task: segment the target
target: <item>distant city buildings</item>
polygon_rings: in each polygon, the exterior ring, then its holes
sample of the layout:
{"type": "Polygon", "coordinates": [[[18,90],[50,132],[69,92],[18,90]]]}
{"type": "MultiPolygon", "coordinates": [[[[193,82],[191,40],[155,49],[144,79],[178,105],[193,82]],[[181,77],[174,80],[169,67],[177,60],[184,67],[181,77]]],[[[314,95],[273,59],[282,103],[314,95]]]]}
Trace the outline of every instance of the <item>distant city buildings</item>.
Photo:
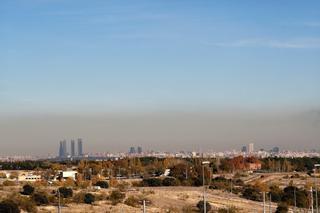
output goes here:
{"type": "Polygon", "coordinates": [[[79,157],[83,156],[83,144],[82,139],[79,138],[77,142],[78,147],[77,147],[78,152],[76,154],[76,151],[75,140],[71,140],[70,145],[70,150],[71,152],[69,156],[69,153],[67,151],[67,144],[66,140],[64,140],[60,141],[59,149],[59,153],[58,157],[61,159],[69,157],[79,157]]]}
{"type": "Polygon", "coordinates": [[[247,150],[248,154],[252,154],[254,151],[254,144],[253,143],[249,143],[248,145],[248,149],[247,150]]]}
{"type": "Polygon", "coordinates": [[[137,155],[135,154],[141,155],[143,153],[142,148],[143,147],[138,146],[137,149],[134,147],[130,147],[128,154],[131,155],[137,155]]]}
{"type": "Polygon", "coordinates": [[[142,154],[143,150],[142,152],[142,147],[138,146],[137,148],[137,152],[138,154],[142,154]]]}
{"type": "Polygon", "coordinates": [[[136,154],[136,152],[135,147],[130,147],[129,152],[129,154],[136,154]]]}
{"type": "Polygon", "coordinates": [[[71,140],[71,156],[75,156],[75,141],[73,140],[71,140]]]}
{"type": "Polygon", "coordinates": [[[246,153],[247,153],[247,147],[245,146],[243,146],[241,150],[241,152],[246,153]]]}
{"type": "Polygon", "coordinates": [[[83,142],[81,138],[79,138],[78,141],[78,156],[83,156],[83,142]]]}
{"type": "Polygon", "coordinates": [[[279,153],[280,151],[279,147],[274,147],[272,150],[273,153],[279,153]]]}
{"type": "Polygon", "coordinates": [[[66,157],[67,155],[67,149],[66,140],[62,140],[61,142],[60,140],[59,153],[59,157],[62,158],[66,157]]]}

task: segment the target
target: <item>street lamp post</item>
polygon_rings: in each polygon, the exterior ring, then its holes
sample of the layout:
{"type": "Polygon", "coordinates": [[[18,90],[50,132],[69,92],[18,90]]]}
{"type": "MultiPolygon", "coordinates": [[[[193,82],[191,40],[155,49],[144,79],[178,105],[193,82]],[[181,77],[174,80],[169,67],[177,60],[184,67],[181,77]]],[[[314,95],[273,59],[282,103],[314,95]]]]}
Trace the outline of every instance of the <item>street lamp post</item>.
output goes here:
{"type": "Polygon", "coordinates": [[[61,213],[61,208],[60,197],[60,193],[59,189],[57,190],[58,196],[58,213],[61,213]]]}
{"type": "Polygon", "coordinates": [[[206,191],[205,184],[204,169],[205,165],[207,165],[211,163],[208,161],[203,161],[202,164],[202,170],[203,186],[203,207],[204,211],[202,212],[206,213],[207,212],[206,208],[206,204],[205,189],[206,191]]]}
{"type": "Polygon", "coordinates": [[[318,199],[318,195],[317,180],[316,176],[317,168],[318,167],[320,167],[320,164],[315,164],[314,167],[315,167],[314,178],[315,189],[316,203],[316,213],[319,213],[318,199]]]}
{"type": "Polygon", "coordinates": [[[147,211],[146,212],[146,207],[147,203],[151,202],[150,201],[143,199],[145,200],[141,200],[140,203],[142,203],[142,213],[146,213],[147,211]]]}
{"type": "Polygon", "coordinates": [[[310,190],[311,196],[311,213],[314,213],[314,208],[313,203],[314,205],[313,198],[313,189],[312,185],[310,190]]]}

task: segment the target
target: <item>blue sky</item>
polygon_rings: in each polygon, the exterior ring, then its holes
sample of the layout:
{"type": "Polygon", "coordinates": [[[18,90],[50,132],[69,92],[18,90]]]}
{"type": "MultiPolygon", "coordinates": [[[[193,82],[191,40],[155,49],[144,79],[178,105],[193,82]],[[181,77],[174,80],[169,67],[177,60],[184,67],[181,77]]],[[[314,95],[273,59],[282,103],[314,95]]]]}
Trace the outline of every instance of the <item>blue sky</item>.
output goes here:
{"type": "Polygon", "coordinates": [[[130,1],[36,0],[5,0],[0,2],[0,113],[9,114],[48,112],[84,112],[126,110],[199,110],[216,108],[292,108],[296,107],[317,108],[320,104],[320,1],[314,1],[221,1],[130,1]]]}

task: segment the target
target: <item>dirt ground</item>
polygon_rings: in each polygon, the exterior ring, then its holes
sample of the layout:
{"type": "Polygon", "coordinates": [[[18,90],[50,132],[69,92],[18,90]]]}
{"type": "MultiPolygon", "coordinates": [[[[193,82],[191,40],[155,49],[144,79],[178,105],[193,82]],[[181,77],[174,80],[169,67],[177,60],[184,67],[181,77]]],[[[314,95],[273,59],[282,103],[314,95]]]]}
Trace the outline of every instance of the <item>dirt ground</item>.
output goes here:
{"type": "MultiPolygon", "coordinates": [[[[160,187],[154,188],[140,188],[136,191],[131,191],[127,192],[127,195],[138,195],[149,191],[147,198],[151,201],[152,205],[146,205],[147,212],[154,213],[176,212],[178,213],[188,211],[185,209],[192,210],[196,210],[196,203],[203,198],[203,191],[201,187],[160,187]]],[[[239,213],[245,212],[248,213],[254,213],[263,212],[263,207],[262,203],[247,200],[234,195],[217,190],[207,190],[206,195],[207,201],[211,204],[214,209],[233,206],[237,208],[239,213]]],[[[68,213],[97,212],[113,212],[117,213],[130,212],[135,213],[142,212],[142,205],[136,208],[128,206],[124,204],[118,204],[114,206],[105,201],[100,201],[95,203],[95,205],[77,204],[68,204],[68,206],[62,208],[62,212],[68,213]]],[[[57,207],[51,206],[47,206],[39,208],[40,212],[57,212],[57,207]]],[[[276,205],[272,203],[272,210],[275,211],[276,205]]],[[[266,209],[270,208],[267,205],[266,209]]]]}
{"type": "MultiPolygon", "coordinates": [[[[197,212],[196,203],[203,199],[203,187],[198,187],[130,187],[126,193],[127,197],[131,195],[138,197],[142,195],[152,203],[147,203],[146,212],[155,213],[164,213],[173,212],[177,213],[184,212],[197,212]]],[[[258,213],[263,212],[263,203],[247,200],[237,195],[232,194],[228,192],[224,192],[220,190],[206,190],[206,199],[211,205],[214,211],[220,208],[235,207],[238,213],[258,213]]],[[[69,203],[62,207],[62,213],[92,213],[96,212],[111,213],[138,213],[142,212],[142,204],[136,207],[132,207],[122,203],[113,206],[108,200],[102,200],[100,201],[96,201],[93,205],[83,204],[69,203]]],[[[294,174],[278,173],[269,173],[267,174],[253,174],[243,179],[248,184],[252,183],[253,184],[257,181],[268,184],[268,185],[275,184],[285,187],[292,181],[296,185],[303,187],[306,183],[315,181],[307,175],[302,173],[295,177],[291,176],[294,174]]],[[[5,198],[14,192],[19,193],[21,186],[14,186],[6,187],[2,186],[0,189],[0,199],[5,198]]],[[[39,212],[48,213],[55,213],[58,211],[57,206],[43,206],[38,208],[39,212]]],[[[270,209],[275,213],[276,203],[267,203],[265,207],[267,213],[270,209]]],[[[106,195],[113,189],[103,189],[94,193],[103,193],[106,195]]],[[[47,192],[52,191],[52,189],[47,187],[47,192]]],[[[76,193],[79,191],[73,191],[76,193]]]]}

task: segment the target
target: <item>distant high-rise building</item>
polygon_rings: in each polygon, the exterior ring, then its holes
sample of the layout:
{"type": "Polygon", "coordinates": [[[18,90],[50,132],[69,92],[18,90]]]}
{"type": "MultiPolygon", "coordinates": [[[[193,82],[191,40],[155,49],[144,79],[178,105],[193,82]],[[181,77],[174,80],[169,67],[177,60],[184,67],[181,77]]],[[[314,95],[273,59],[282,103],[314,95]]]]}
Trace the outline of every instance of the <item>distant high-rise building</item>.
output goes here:
{"type": "Polygon", "coordinates": [[[135,147],[130,147],[129,152],[129,154],[135,154],[136,152],[135,147]]]}
{"type": "Polygon", "coordinates": [[[63,140],[63,144],[64,156],[66,157],[68,155],[67,148],[67,144],[66,140],[63,140]]]}
{"type": "Polygon", "coordinates": [[[253,143],[249,143],[248,147],[248,151],[247,149],[248,153],[253,153],[254,151],[254,144],[253,143]]]}
{"type": "Polygon", "coordinates": [[[247,147],[245,146],[243,146],[241,150],[241,152],[246,153],[247,151],[247,147]]]}
{"type": "Polygon", "coordinates": [[[279,147],[274,147],[272,150],[272,152],[277,153],[279,153],[280,150],[279,147]]]}
{"type": "Polygon", "coordinates": [[[71,155],[72,157],[76,156],[75,153],[75,141],[73,140],[71,140],[71,155]]]}
{"type": "Polygon", "coordinates": [[[67,156],[67,149],[66,140],[62,140],[64,141],[60,141],[59,152],[59,157],[62,158],[67,156]]]}
{"type": "Polygon", "coordinates": [[[63,141],[60,141],[59,150],[59,158],[65,157],[64,156],[63,143],[63,141]]]}
{"type": "Polygon", "coordinates": [[[138,154],[142,154],[142,147],[138,146],[137,148],[137,152],[138,154]]]}
{"type": "Polygon", "coordinates": [[[79,138],[77,142],[78,142],[78,156],[82,156],[83,154],[83,143],[81,138],[79,138]]]}

